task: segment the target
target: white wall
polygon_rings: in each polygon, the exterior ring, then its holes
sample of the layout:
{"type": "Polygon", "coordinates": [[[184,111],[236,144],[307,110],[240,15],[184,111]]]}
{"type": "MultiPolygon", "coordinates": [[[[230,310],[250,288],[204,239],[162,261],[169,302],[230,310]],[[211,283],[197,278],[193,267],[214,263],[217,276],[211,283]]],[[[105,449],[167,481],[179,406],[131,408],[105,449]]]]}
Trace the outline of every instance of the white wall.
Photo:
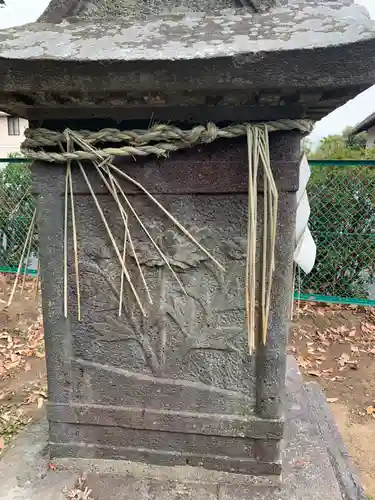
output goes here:
{"type": "Polygon", "coordinates": [[[0,158],[4,158],[8,157],[12,153],[20,153],[20,146],[24,139],[24,132],[28,125],[28,121],[22,118],[19,118],[20,124],[20,135],[8,135],[8,122],[7,117],[9,116],[5,113],[0,111],[0,158]]]}
{"type": "Polygon", "coordinates": [[[369,129],[367,130],[368,134],[366,146],[368,148],[374,148],[375,146],[375,125],[369,129]]]}

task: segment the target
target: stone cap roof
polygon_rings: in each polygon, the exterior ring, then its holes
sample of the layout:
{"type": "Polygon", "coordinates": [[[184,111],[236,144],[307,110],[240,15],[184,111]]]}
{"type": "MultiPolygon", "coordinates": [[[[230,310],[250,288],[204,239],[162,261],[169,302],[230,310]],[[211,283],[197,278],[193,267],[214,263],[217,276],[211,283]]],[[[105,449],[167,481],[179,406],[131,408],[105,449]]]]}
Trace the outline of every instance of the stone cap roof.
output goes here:
{"type": "Polygon", "coordinates": [[[367,130],[375,125],[375,112],[373,112],[366,118],[356,125],[352,131],[352,135],[354,135],[367,130]]]}
{"type": "Polygon", "coordinates": [[[228,10],[217,14],[195,13],[168,15],[151,19],[147,23],[98,19],[90,21],[63,22],[59,24],[36,23],[0,31],[0,59],[40,59],[68,61],[100,61],[185,60],[219,57],[232,57],[244,55],[248,57],[266,52],[314,49],[345,45],[366,40],[375,40],[375,24],[361,7],[353,4],[332,2],[308,2],[294,0],[284,7],[276,7],[272,11],[261,14],[253,14],[247,11],[228,10]]]}
{"type": "Polygon", "coordinates": [[[113,17],[119,18],[123,17],[129,20],[138,19],[144,19],[151,15],[162,15],[167,13],[188,12],[202,11],[207,12],[214,10],[219,11],[223,9],[243,6],[253,12],[264,12],[280,1],[285,3],[285,0],[188,0],[183,2],[180,0],[51,0],[41,17],[39,21],[57,23],[67,18],[76,17],[84,18],[113,17]]]}
{"type": "MultiPolygon", "coordinates": [[[[247,9],[219,9],[214,12],[169,13],[149,16],[145,19],[106,15],[90,17],[87,13],[98,14],[94,7],[113,4],[112,0],[59,0],[64,6],[83,5],[83,11],[70,10],[55,18],[61,22],[46,22],[54,12],[48,9],[39,22],[0,31],[0,110],[32,120],[44,120],[50,116],[62,120],[80,118],[129,119],[169,121],[190,120],[193,124],[208,121],[264,121],[285,118],[318,120],[375,83],[375,24],[364,9],[350,0],[278,0],[278,5],[263,13],[254,13],[247,9]]],[[[181,0],[141,0],[140,6],[151,3],[161,7],[163,2],[181,3],[181,0]]],[[[136,0],[115,0],[122,9],[125,5],[137,4],[136,0]]],[[[198,9],[200,0],[189,0],[189,8],[198,9]]],[[[217,0],[219,6],[225,2],[234,0],[217,0]]]]}

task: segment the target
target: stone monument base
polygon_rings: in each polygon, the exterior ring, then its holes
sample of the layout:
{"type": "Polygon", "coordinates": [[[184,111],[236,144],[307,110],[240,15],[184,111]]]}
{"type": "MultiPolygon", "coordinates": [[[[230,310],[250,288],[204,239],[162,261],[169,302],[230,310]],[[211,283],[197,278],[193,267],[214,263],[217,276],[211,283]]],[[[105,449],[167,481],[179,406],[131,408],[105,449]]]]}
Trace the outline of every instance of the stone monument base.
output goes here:
{"type": "Polygon", "coordinates": [[[358,500],[366,498],[357,479],[333,418],[321,390],[317,384],[304,384],[294,359],[288,359],[286,428],[283,458],[283,475],[281,483],[274,477],[259,477],[208,470],[189,466],[170,467],[149,465],[133,462],[107,460],[67,459],[57,461],[56,468],[48,467],[47,429],[44,422],[33,426],[19,437],[12,449],[8,451],[0,462],[0,476],[2,480],[0,500],[66,500],[63,490],[73,488],[79,477],[84,475],[87,486],[92,490],[92,499],[100,500],[249,500],[358,500]]]}

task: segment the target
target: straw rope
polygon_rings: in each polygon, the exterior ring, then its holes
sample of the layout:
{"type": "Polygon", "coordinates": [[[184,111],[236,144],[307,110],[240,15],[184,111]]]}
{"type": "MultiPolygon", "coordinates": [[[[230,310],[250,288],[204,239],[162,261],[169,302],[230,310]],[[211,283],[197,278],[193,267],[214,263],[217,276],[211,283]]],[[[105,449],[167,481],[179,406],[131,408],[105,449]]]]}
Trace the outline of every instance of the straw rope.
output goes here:
{"type": "MultiPolygon", "coordinates": [[[[209,143],[221,138],[234,138],[247,135],[247,130],[249,126],[267,127],[268,132],[298,130],[308,134],[312,129],[314,123],[309,120],[281,120],[262,123],[237,124],[222,128],[218,128],[214,123],[209,123],[205,126],[197,126],[189,130],[183,130],[172,125],[161,124],[154,126],[147,130],[122,131],[115,129],[104,129],[97,132],[91,132],[85,130],[75,131],[86,144],[109,143],[127,143],[120,147],[109,147],[98,150],[102,158],[113,157],[146,156],[152,154],[159,156],[167,156],[172,152],[195,145],[209,143]]],[[[91,151],[83,150],[59,152],[46,152],[37,148],[55,147],[66,143],[66,134],[42,128],[37,129],[28,129],[25,134],[26,138],[22,146],[22,151],[25,156],[31,159],[36,159],[49,162],[65,162],[69,160],[97,160],[97,155],[91,151]]]]}
{"type": "Polygon", "coordinates": [[[201,144],[206,144],[221,138],[247,137],[249,182],[247,248],[245,291],[245,307],[249,349],[250,355],[260,343],[266,344],[269,318],[273,275],[275,268],[275,255],[278,195],[270,164],[269,143],[269,132],[298,130],[306,134],[312,130],[313,122],[306,120],[281,120],[260,124],[254,123],[237,124],[221,128],[212,123],[189,130],[183,130],[171,125],[159,124],[147,130],[122,131],[115,129],[104,129],[98,132],[66,130],[62,133],[41,128],[26,130],[26,139],[22,146],[22,151],[28,158],[51,162],[66,162],[67,166],[65,202],[64,255],[64,311],[66,317],[68,312],[67,277],[67,259],[68,196],[70,196],[73,231],[76,283],[78,303],[78,315],[80,320],[80,304],[78,258],[78,252],[71,167],[71,161],[77,160],[80,171],[89,189],[116,254],[121,268],[121,278],[119,304],[119,316],[122,311],[122,300],[125,278],[128,283],[142,314],[147,314],[126,266],[127,243],[129,243],[142,281],[148,296],[148,302],[152,304],[152,299],[134,248],[128,224],[128,209],[184,291],[183,286],[171,265],[168,256],[164,254],[138,215],[116,178],[120,176],[140,189],[172,222],[201,251],[221,270],[225,271],[222,265],[165,208],[162,204],[137,181],[111,163],[114,157],[145,156],[152,154],[165,157],[171,152],[201,144]],[[87,176],[81,160],[90,160],[116,202],[124,224],[124,237],[122,253],[107,221],[104,213],[87,176]],[[257,174],[261,167],[263,171],[264,193],[264,202],[263,240],[260,259],[261,268],[260,281],[261,333],[256,332],[256,311],[257,195],[257,174]],[[122,143],[121,147],[99,148],[100,143],[122,143]],[[42,149],[59,146],[60,152],[49,152],[42,149]]]}

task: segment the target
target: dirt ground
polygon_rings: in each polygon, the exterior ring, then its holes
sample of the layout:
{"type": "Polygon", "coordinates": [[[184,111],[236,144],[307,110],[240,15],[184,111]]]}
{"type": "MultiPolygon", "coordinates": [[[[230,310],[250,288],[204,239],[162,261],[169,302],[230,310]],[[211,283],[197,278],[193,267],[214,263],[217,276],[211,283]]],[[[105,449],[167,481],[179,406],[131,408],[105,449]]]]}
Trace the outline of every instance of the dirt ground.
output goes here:
{"type": "Polygon", "coordinates": [[[35,289],[35,280],[26,280],[22,297],[18,291],[9,309],[7,305],[13,283],[0,274],[0,456],[18,432],[31,421],[40,417],[43,413],[43,408],[46,397],[46,375],[43,336],[42,320],[39,303],[39,297],[35,289]]]}
{"type": "Polygon", "coordinates": [[[375,499],[375,372],[375,309],[351,306],[329,305],[306,303],[295,309],[294,325],[291,331],[289,349],[296,357],[302,371],[307,379],[318,381],[323,388],[351,457],[356,466],[367,494],[371,499],[375,499]]]}
{"type": "MultiPolygon", "coordinates": [[[[306,378],[320,382],[325,392],[351,456],[359,471],[367,494],[375,500],[375,386],[373,382],[375,375],[375,309],[344,306],[303,303],[295,306],[295,316],[290,336],[289,351],[294,354],[306,378]]],[[[42,321],[39,296],[36,292],[35,280],[27,280],[22,295],[18,291],[9,309],[7,303],[13,283],[0,274],[0,456],[23,427],[43,414],[46,395],[46,375],[44,354],[42,321]]]]}

